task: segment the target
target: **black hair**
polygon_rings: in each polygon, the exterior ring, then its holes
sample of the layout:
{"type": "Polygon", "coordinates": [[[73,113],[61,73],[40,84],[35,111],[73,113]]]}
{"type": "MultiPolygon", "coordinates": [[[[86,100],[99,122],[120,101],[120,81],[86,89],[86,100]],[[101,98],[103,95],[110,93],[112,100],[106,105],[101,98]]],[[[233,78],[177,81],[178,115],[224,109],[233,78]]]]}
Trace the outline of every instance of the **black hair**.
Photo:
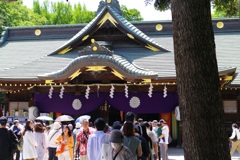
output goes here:
{"type": "Polygon", "coordinates": [[[125,120],[127,121],[134,122],[135,116],[136,115],[132,112],[127,112],[125,116],[125,120]]]}
{"type": "Polygon", "coordinates": [[[148,143],[149,144],[150,144],[151,149],[152,147],[152,141],[150,137],[149,137],[147,133],[146,126],[147,125],[143,124],[141,125],[142,129],[142,137],[144,137],[148,143]]]}
{"type": "Polygon", "coordinates": [[[105,127],[106,123],[103,118],[97,118],[94,122],[94,124],[97,130],[99,131],[103,131],[105,127]]]}
{"type": "Polygon", "coordinates": [[[108,133],[110,129],[109,125],[107,124],[106,124],[103,131],[104,133],[108,133]]]}
{"type": "Polygon", "coordinates": [[[152,131],[152,126],[149,122],[145,122],[144,124],[146,127],[147,128],[151,129],[149,130],[152,131]]]}
{"type": "Polygon", "coordinates": [[[115,121],[112,126],[112,129],[116,129],[120,130],[122,127],[121,123],[119,122],[121,121],[115,121]]]}
{"type": "Polygon", "coordinates": [[[1,120],[0,122],[1,126],[6,126],[7,122],[8,121],[1,120]]]}
{"type": "Polygon", "coordinates": [[[237,128],[238,128],[238,126],[235,122],[234,124],[233,122],[232,127],[237,128]]]}
{"type": "Polygon", "coordinates": [[[123,135],[127,137],[130,137],[135,135],[135,129],[133,123],[129,121],[128,121],[124,123],[123,128],[123,135]]]}
{"type": "Polygon", "coordinates": [[[18,121],[14,121],[14,125],[15,125],[20,122],[18,121]]]}

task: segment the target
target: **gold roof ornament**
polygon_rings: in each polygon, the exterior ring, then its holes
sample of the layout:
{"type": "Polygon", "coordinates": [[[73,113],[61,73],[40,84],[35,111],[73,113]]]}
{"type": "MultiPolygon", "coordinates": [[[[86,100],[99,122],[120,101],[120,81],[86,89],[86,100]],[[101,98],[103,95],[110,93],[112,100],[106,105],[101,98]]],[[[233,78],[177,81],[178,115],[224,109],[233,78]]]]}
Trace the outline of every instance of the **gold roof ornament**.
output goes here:
{"type": "Polygon", "coordinates": [[[45,80],[45,84],[52,84],[53,82],[53,80],[45,80]]]}
{"type": "Polygon", "coordinates": [[[58,54],[64,54],[73,49],[69,46],[68,47],[63,49],[64,50],[59,51],[58,54]]]}
{"type": "Polygon", "coordinates": [[[99,25],[99,29],[108,19],[116,28],[118,23],[116,20],[115,20],[109,12],[107,12],[99,22],[97,25],[99,25]]]}
{"type": "Polygon", "coordinates": [[[142,79],[143,81],[141,82],[146,83],[151,83],[153,81],[150,79],[142,79]]]}
{"type": "Polygon", "coordinates": [[[80,69],[75,72],[70,76],[68,77],[72,80],[79,76],[82,72],[80,72],[80,69]]]}
{"type": "Polygon", "coordinates": [[[134,39],[134,36],[131,34],[127,33],[127,35],[129,38],[134,39]]]}
{"type": "Polygon", "coordinates": [[[151,45],[147,44],[145,47],[153,51],[159,51],[161,50],[151,45]]]}
{"type": "Polygon", "coordinates": [[[82,41],[86,41],[84,40],[88,39],[89,35],[87,35],[83,37],[82,40],[82,41]]]}
{"type": "Polygon", "coordinates": [[[93,48],[93,51],[97,51],[98,49],[98,47],[97,46],[93,46],[92,50],[93,48]]]}
{"type": "Polygon", "coordinates": [[[105,67],[107,66],[86,66],[88,69],[85,71],[92,71],[96,72],[103,71],[107,71],[105,67]]]}
{"type": "Polygon", "coordinates": [[[162,31],[163,27],[161,24],[157,24],[156,27],[157,32],[158,31],[162,31]]]}
{"type": "Polygon", "coordinates": [[[224,23],[220,21],[221,22],[217,22],[216,26],[218,27],[216,28],[222,29],[224,27],[224,23]]]}
{"type": "Polygon", "coordinates": [[[41,34],[41,30],[40,29],[36,29],[35,32],[35,33],[36,36],[40,36],[41,34]]]}
{"type": "Polygon", "coordinates": [[[123,80],[124,78],[124,76],[118,72],[116,70],[112,69],[114,71],[110,72],[115,75],[117,77],[123,80]]]}

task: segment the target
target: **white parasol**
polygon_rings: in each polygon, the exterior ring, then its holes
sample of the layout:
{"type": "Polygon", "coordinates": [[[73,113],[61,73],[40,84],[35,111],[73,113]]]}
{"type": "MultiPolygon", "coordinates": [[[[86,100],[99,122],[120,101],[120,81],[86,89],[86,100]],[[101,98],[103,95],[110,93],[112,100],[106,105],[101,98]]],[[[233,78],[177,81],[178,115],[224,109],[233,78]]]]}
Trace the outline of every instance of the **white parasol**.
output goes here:
{"type": "Polygon", "coordinates": [[[36,118],[36,120],[40,120],[53,121],[53,119],[51,117],[47,116],[40,116],[36,118]]]}
{"type": "Polygon", "coordinates": [[[59,122],[63,122],[66,121],[64,122],[69,121],[73,121],[74,119],[74,118],[68,115],[62,115],[58,117],[54,120],[56,121],[59,122]]]}

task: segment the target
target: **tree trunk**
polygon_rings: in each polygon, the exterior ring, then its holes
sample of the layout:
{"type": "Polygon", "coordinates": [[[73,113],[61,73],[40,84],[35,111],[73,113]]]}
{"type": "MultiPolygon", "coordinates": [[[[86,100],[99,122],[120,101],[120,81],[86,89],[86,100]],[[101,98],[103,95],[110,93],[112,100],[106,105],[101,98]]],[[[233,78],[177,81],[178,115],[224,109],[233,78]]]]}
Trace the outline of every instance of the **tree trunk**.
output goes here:
{"type": "Polygon", "coordinates": [[[180,107],[181,119],[183,134],[183,140],[185,160],[230,160],[230,154],[228,144],[228,138],[226,133],[225,118],[220,92],[220,87],[217,64],[215,46],[214,37],[211,19],[210,2],[209,0],[172,0],[171,7],[172,7],[174,48],[178,90],[180,107]]]}

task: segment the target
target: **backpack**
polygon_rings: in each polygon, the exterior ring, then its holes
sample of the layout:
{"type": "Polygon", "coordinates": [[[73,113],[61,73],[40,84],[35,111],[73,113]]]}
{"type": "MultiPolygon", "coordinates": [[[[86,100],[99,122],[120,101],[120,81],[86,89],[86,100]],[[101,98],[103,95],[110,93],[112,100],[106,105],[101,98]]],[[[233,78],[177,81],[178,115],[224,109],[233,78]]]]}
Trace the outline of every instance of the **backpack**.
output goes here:
{"type": "Polygon", "coordinates": [[[18,139],[15,134],[14,134],[12,130],[8,130],[8,136],[10,148],[10,154],[14,154],[18,149],[18,139]]]}

